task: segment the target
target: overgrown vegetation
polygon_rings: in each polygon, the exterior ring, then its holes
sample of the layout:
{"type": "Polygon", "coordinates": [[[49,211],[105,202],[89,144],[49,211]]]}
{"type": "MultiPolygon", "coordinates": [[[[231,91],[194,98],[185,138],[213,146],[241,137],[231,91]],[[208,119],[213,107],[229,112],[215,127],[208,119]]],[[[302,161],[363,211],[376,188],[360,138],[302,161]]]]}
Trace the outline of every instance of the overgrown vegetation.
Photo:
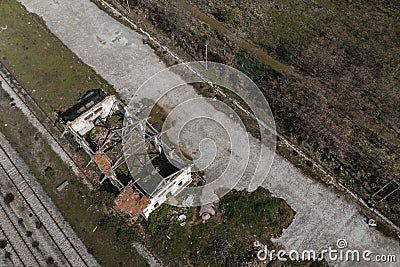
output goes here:
{"type": "MultiPolygon", "coordinates": [[[[366,200],[387,182],[396,176],[400,168],[399,93],[400,40],[399,36],[398,3],[388,1],[374,2],[353,1],[349,2],[321,1],[300,1],[292,0],[263,2],[257,1],[233,1],[229,3],[218,1],[191,0],[190,2],[207,14],[215,14],[220,10],[231,8],[237,10],[235,25],[226,25],[231,30],[286,64],[294,67],[294,72],[278,75],[270,72],[256,53],[250,51],[235,53],[236,61],[235,66],[243,70],[252,77],[263,91],[273,110],[279,132],[298,146],[308,155],[323,166],[341,182],[351,188],[366,200]]],[[[400,224],[399,201],[400,193],[398,192],[378,205],[395,223],[400,224]]]]}
{"type": "Polygon", "coordinates": [[[223,14],[223,17],[222,18],[225,23],[230,23],[234,22],[236,15],[236,10],[232,8],[227,9],[223,14]]]}
{"type": "MultiPolygon", "coordinates": [[[[190,60],[204,60],[204,48],[207,40],[210,60],[228,64],[245,71],[261,88],[269,103],[276,119],[277,130],[340,181],[367,201],[371,195],[396,176],[400,168],[399,88],[400,84],[400,45],[398,12],[400,8],[397,2],[389,1],[372,2],[358,1],[299,1],[295,0],[273,1],[231,1],[179,0],[169,9],[164,8],[170,1],[130,1],[131,14],[127,14],[185,59],[190,60]],[[230,9],[236,10],[235,23],[224,23],[221,14],[230,9]]],[[[377,205],[388,217],[400,226],[400,190],[377,205]]],[[[312,162],[303,161],[303,168],[308,174],[312,162]]],[[[288,155],[292,151],[284,151],[282,155],[288,155]]],[[[292,156],[290,161],[299,161],[292,156]]],[[[123,5],[127,1],[118,1],[123,5]]]]}
{"type": "MultiPolygon", "coordinates": [[[[89,191],[87,187],[77,180],[74,174],[50,147],[47,142],[29,122],[20,110],[11,108],[10,104],[12,100],[4,91],[0,89],[0,130],[6,137],[28,165],[32,172],[72,227],[101,265],[110,266],[146,266],[146,262],[136,251],[132,246],[125,245],[116,241],[116,234],[114,230],[100,227],[94,232],[95,227],[100,225],[101,220],[109,216],[103,205],[110,202],[108,197],[103,198],[104,194],[98,191],[89,191]],[[64,180],[70,180],[69,186],[59,193],[55,188],[64,180]]],[[[101,87],[107,91],[113,90],[91,69],[85,65],[54,36],[48,31],[40,18],[27,12],[17,1],[11,0],[0,1],[0,15],[2,23],[8,24],[8,29],[1,32],[0,45],[1,62],[7,65],[17,79],[35,99],[44,110],[52,117],[54,111],[70,107],[77,101],[82,94],[91,89],[101,87]]],[[[128,228],[126,221],[121,221],[118,226],[128,228]]],[[[38,222],[37,227],[42,227],[38,222]]],[[[32,234],[27,232],[27,236],[32,234]]]]}
{"type": "Polygon", "coordinates": [[[289,225],[294,215],[289,206],[281,199],[273,198],[267,190],[260,188],[253,193],[233,191],[224,196],[218,206],[216,215],[208,221],[204,222],[199,218],[197,209],[184,209],[163,205],[151,215],[146,227],[149,231],[147,241],[151,249],[158,252],[164,261],[177,266],[222,266],[226,265],[233,266],[247,262],[252,262],[256,259],[252,243],[257,240],[272,247],[270,240],[271,236],[278,234],[289,225]],[[185,226],[181,226],[177,217],[184,213],[187,217],[185,226]]]}

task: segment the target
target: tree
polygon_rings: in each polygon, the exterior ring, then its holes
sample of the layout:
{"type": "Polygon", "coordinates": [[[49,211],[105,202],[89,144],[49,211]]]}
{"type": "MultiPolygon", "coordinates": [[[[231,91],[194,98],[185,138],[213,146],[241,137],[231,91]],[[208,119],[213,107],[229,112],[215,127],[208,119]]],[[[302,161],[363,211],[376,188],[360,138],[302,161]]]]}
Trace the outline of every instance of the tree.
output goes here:
{"type": "Polygon", "coordinates": [[[105,191],[100,191],[100,196],[98,205],[99,204],[101,206],[105,205],[107,207],[112,207],[113,204],[115,199],[115,195],[112,193],[108,192],[104,190],[105,191]]]}

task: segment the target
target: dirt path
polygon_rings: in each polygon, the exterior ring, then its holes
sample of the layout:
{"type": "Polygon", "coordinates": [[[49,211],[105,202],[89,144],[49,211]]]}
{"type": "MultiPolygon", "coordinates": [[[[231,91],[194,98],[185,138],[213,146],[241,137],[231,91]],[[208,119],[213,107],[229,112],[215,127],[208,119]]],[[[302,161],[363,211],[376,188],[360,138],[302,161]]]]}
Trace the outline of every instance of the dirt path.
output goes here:
{"type": "Polygon", "coordinates": [[[238,44],[239,48],[245,50],[261,59],[270,67],[275,70],[279,72],[289,72],[293,70],[290,66],[284,64],[273,58],[269,55],[249,42],[239,37],[238,37],[227,28],[219,21],[214,18],[208,16],[196,7],[184,0],[177,0],[174,4],[178,6],[182,11],[182,9],[188,12],[193,16],[207,24],[220,33],[225,36],[232,42],[238,44]]]}

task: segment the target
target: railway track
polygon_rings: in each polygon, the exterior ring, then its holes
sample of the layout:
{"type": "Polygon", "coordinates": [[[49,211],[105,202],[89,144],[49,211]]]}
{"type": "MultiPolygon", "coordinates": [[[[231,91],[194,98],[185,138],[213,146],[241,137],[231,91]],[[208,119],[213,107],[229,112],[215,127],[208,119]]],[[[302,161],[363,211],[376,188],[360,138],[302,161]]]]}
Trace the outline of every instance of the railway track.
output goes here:
{"type": "Polygon", "coordinates": [[[66,234],[65,230],[52,213],[42,199],[40,195],[36,192],[28,178],[22,173],[13,161],[10,155],[8,154],[6,149],[0,143],[0,163],[1,167],[13,185],[32,211],[41,224],[47,234],[63,256],[68,264],[71,266],[90,266],[87,259],[84,258],[79,250],[66,234]]]}
{"type": "MultiPolygon", "coordinates": [[[[0,231],[4,236],[10,245],[18,259],[21,265],[26,266],[31,266],[35,265],[40,266],[42,265],[37,258],[37,257],[32,249],[28,244],[21,233],[8,213],[4,206],[0,201],[0,221],[1,219],[0,231]],[[4,229],[6,225],[8,229],[4,229]],[[24,253],[19,253],[22,251],[24,253]],[[18,247],[18,250],[15,248],[18,247]]],[[[20,264],[17,264],[14,262],[15,266],[20,264]]]]}
{"type": "MultiPolygon", "coordinates": [[[[3,228],[1,224],[0,225],[0,236],[3,236],[9,245],[11,246],[13,253],[10,254],[15,255],[16,255],[20,264],[23,264],[23,261],[20,255],[16,249],[14,245],[11,241],[9,237],[7,236],[6,232],[3,228]]],[[[14,265],[18,265],[14,262],[13,261],[14,265]]]]}
{"type": "MultiPolygon", "coordinates": [[[[18,82],[13,76],[6,66],[0,62],[0,76],[1,80],[5,82],[14,94],[14,96],[18,98],[32,117],[36,120],[39,125],[49,136],[56,145],[58,149],[62,151],[65,156],[69,159],[67,160],[74,166],[70,166],[74,169],[77,170],[83,179],[83,182],[88,186],[90,190],[94,189],[89,177],[86,174],[83,168],[79,165],[65,148],[66,144],[62,144],[58,139],[40,118],[37,114],[30,106],[24,98],[25,97],[38,109],[42,116],[44,116],[49,123],[55,124],[56,122],[49,117],[46,113],[34,99],[18,82]],[[8,80],[13,80],[18,84],[16,85],[8,80]],[[18,87],[19,91],[15,88],[18,87]],[[21,93],[23,96],[22,98],[21,93]]],[[[56,127],[53,127],[58,131],[61,136],[62,132],[56,127]]]]}

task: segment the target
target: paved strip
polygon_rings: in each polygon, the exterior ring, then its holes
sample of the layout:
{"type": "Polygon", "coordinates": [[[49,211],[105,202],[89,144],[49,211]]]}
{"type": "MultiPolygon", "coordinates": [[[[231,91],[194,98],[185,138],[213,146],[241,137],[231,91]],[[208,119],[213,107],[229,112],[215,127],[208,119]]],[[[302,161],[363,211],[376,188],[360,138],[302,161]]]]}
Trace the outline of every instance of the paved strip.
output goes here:
{"type": "MultiPolygon", "coordinates": [[[[117,22],[100,10],[88,0],[78,0],[50,2],[43,0],[19,0],[32,12],[42,16],[48,27],[58,38],[87,64],[92,67],[111,84],[113,84],[125,101],[129,102],[135,91],[145,80],[166,67],[151,49],[143,43],[144,37],[117,22]]],[[[296,212],[294,221],[277,241],[283,245],[287,250],[296,249],[320,249],[329,245],[334,245],[337,239],[345,237],[352,248],[363,250],[368,249],[377,253],[392,253],[399,254],[400,249],[398,241],[385,237],[380,233],[367,226],[357,204],[337,195],[335,191],[331,190],[324,185],[315,182],[301,173],[291,164],[281,157],[276,157],[271,170],[270,179],[263,185],[277,197],[281,197],[290,204],[296,212]]],[[[217,113],[213,107],[199,102],[204,109],[217,113]]],[[[359,263],[352,263],[352,266],[374,266],[373,264],[359,263]]],[[[187,94],[197,95],[193,88],[187,87],[187,94]]],[[[332,263],[333,266],[346,266],[346,263],[332,263]]],[[[175,97],[175,102],[181,99],[175,97]]],[[[385,266],[397,266],[388,264],[385,266]]]]}
{"type": "Polygon", "coordinates": [[[142,244],[134,241],[133,246],[141,256],[147,260],[150,267],[163,267],[163,264],[151,254],[151,252],[142,244]]]}

